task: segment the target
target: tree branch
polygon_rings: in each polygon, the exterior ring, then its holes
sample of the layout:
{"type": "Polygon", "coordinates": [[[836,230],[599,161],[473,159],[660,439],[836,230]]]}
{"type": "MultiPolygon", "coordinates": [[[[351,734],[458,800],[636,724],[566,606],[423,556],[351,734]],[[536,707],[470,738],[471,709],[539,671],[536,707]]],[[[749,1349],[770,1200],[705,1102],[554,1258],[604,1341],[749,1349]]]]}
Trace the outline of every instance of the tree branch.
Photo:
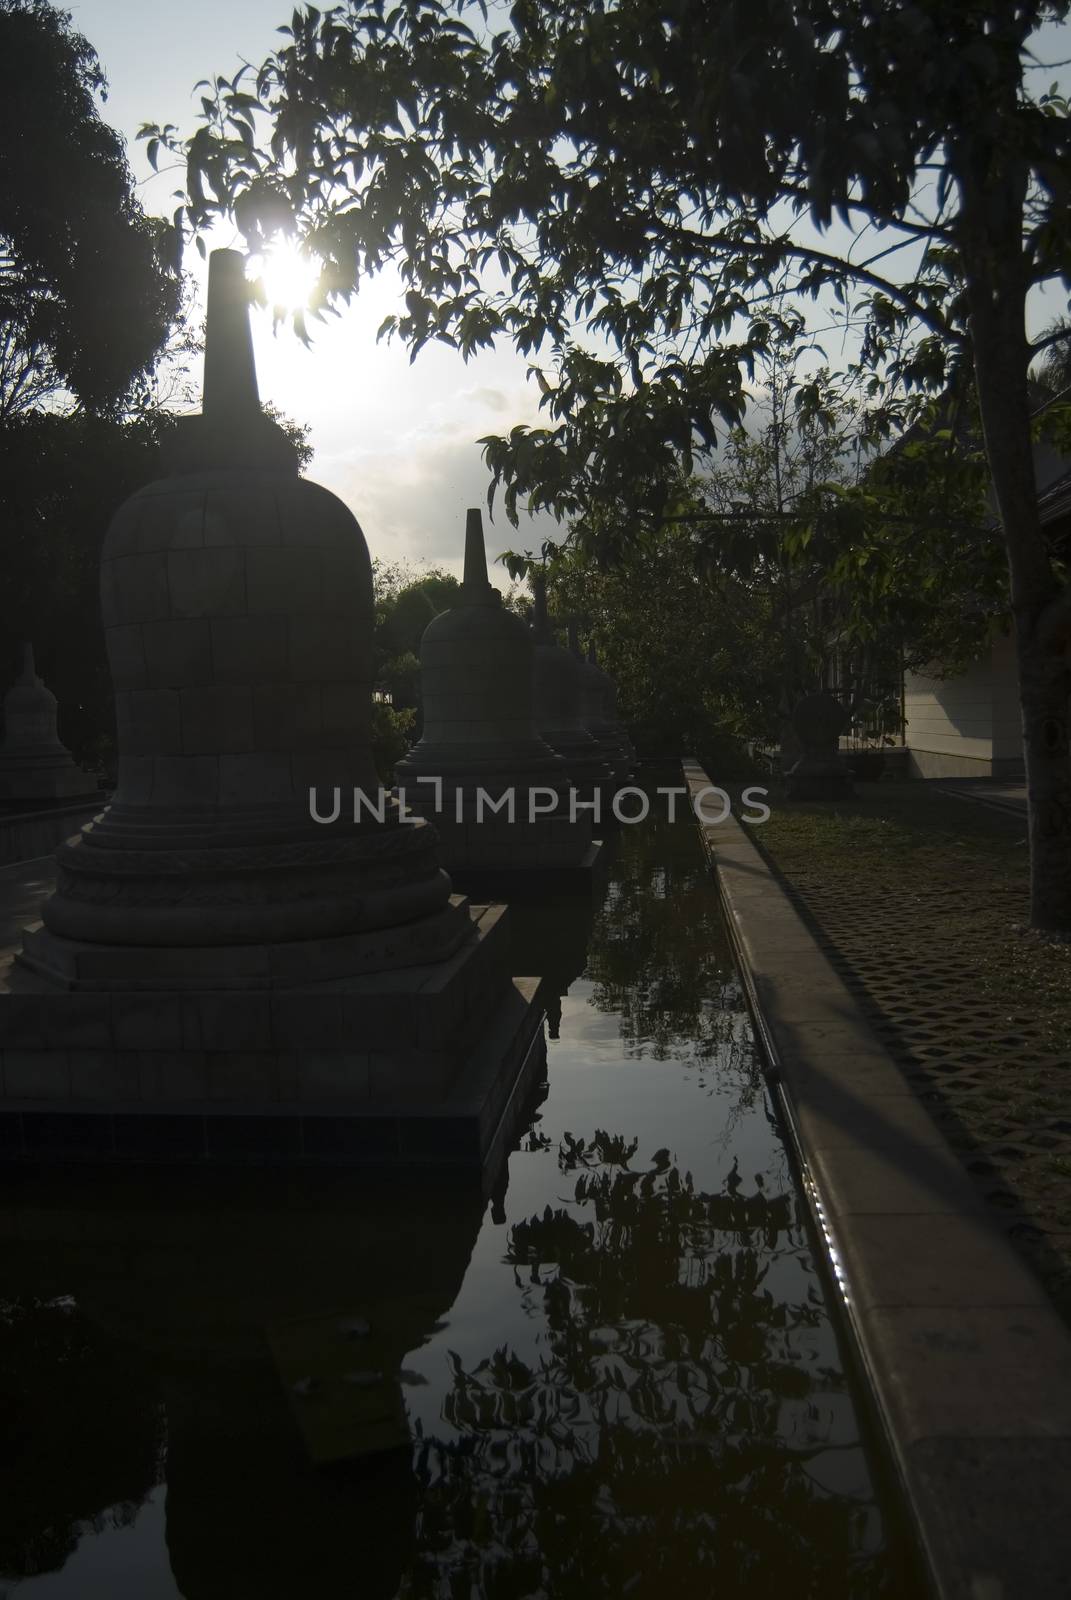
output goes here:
{"type": "MultiPolygon", "coordinates": [[[[891,299],[941,338],[957,344],[964,344],[967,337],[951,328],[946,320],[914,298],[905,288],[841,257],[834,256],[807,246],[796,245],[783,238],[775,240],[753,241],[750,247],[753,251],[789,256],[806,263],[831,270],[835,275],[864,283],[891,299]]],[[[720,242],[685,228],[680,228],[664,222],[651,224],[667,236],[691,246],[703,246],[708,253],[716,248],[724,251],[730,247],[742,251],[749,247],[745,241],[720,242]]]]}

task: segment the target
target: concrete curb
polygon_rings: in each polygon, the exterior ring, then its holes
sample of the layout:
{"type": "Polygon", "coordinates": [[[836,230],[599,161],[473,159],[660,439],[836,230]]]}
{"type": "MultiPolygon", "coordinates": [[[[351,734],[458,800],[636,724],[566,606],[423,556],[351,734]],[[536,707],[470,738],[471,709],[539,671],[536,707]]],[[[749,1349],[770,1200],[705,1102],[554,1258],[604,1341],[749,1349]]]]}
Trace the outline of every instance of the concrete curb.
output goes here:
{"type": "MultiPolygon", "coordinates": [[[[992,1223],[965,1172],[802,921],[772,870],[735,816],[708,822],[699,816],[700,834],[714,873],[761,1046],[796,1146],[812,1211],[826,1240],[849,1324],[936,1595],[942,1600],[1067,1600],[1071,1588],[1071,1337],[1041,1287],[992,1223]]],[[[691,800],[710,782],[697,762],[683,762],[691,800]]]]}

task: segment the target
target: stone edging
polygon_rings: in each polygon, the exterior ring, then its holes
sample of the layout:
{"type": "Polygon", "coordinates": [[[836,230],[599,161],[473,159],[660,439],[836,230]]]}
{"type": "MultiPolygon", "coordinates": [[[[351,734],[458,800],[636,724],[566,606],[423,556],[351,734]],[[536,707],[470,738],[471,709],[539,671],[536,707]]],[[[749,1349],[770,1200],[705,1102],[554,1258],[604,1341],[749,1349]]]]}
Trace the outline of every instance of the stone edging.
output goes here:
{"type": "MultiPolygon", "coordinates": [[[[937,1597],[943,1600],[1066,1600],[1071,1562],[1071,1337],[1041,1287],[994,1226],[967,1175],[803,922],[766,861],[735,816],[720,822],[699,822],[770,1076],[794,1138],[812,1211],[827,1243],[849,1323],[937,1597]]],[[[697,763],[687,759],[683,771],[692,798],[709,782],[697,763]]]]}

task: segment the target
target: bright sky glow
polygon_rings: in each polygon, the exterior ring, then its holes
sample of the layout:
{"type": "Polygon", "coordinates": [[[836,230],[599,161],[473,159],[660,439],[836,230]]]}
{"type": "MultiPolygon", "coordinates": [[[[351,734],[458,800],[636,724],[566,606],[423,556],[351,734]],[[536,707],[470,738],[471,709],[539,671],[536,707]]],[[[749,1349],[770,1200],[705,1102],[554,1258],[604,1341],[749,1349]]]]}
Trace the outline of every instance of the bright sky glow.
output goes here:
{"type": "MultiPolygon", "coordinates": [[[[311,350],[296,338],[287,322],[275,326],[271,309],[259,309],[252,319],[261,396],[310,428],[315,454],[309,475],[339,495],[357,516],[374,557],[428,562],[461,575],[465,509],[485,505],[489,480],[477,441],[480,436],[540,422],[538,389],[526,376],[527,361],[508,346],[482,352],[467,363],[441,343],[428,344],[412,366],[403,345],[375,343],[382,318],[400,309],[402,285],[390,270],[367,283],[340,316],[308,322],[311,350]]],[[[258,63],[281,42],[276,28],[290,20],[291,0],[185,0],[180,12],[164,0],[66,0],[75,24],[97,49],[110,86],[102,114],[127,137],[129,158],[147,211],[171,216],[185,177],[180,164],[153,175],[136,132],[142,122],[175,123],[187,134],[197,126],[202,79],[234,74],[242,63],[258,63]]],[[[532,549],[561,533],[549,515],[526,519],[513,531],[500,510],[492,524],[485,515],[489,557],[507,548],[532,549]]],[[[282,248],[272,252],[269,295],[289,311],[307,295],[309,267],[282,248]]],[[[1067,81],[1068,29],[1049,25],[1034,40],[1039,61],[1055,65],[1036,68],[1040,82],[1067,81]]],[[[854,343],[808,302],[803,308],[835,368],[851,359],[854,343]]],[[[1066,309],[1067,296],[1053,288],[1034,296],[1029,325],[1034,333],[1066,309]]],[[[241,237],[231,228],[216,228],[207,245],[241,247],[241,237]]],[[[205,269],[191,248],[186,259],[203,296],[205,269]]],[[[500,566],[494,579],[503,588],[509,582],[500,566]]],[[[835,248],[846,240],[831,234],[825,246],[835,248]]]]}
{"type": "MultiPolygon", "coordinates": [[[[462,576],[465,509],[482,506],[493,583],[505,591],[510,579],[494,559],[504,549],[538,549],[544,538],[562,537],[557,523],[545,513],[511,528],[497,502],[493,523],[485,512],[489,479],[477,439],[539,420],[537,387],[526,379],[527,360],[508,348],[482,352],[467,363],[441,343],[429,345],[412,365],[402,344],[376,343],[376,332],[388,313],[400,311],[403,288],[394,272],[385,272],[366,283],[339,316],[307,322],[311,348],[302,344],[286,321],[275,327],[271,309],[255,309],[252,320],[260,394],[296,421],[310,425],[315,454],[308,476],[338,494],[357,517],[373,556],[389,561],[425,562],[462,576]]],[[[101,115],[125,136],[142,203],[150,213],[171,217],[184,183],[184,169],[161,159],[161,173],[154,175],[136,131],[143,122],[174,122],[186,133],[194,131],[200,106],[199,80],[234,74],[243,62],[260,63],[281,41],[275,29],[290,20],[292,0],[185,0],[180,12],[163,0],[64,0],[76,26],[96,48],[110,86],[101,115]]],[[[185,262],[196,284],[202,317],[207,269],[191,247],[185,262]]],[[[240,235],[231,227],[217,227],[205,240],[207,247],[243,248],[240,235]]]]}
{"type": "Polygon", "coordinates": [[[294,240],[279,238],[270,245],[264,254],[251,257],[248,264],[248,275],[262,286],[269,309],[289,314],[306,309],[320,275],[320,263],[303,251],[294,240]]]}

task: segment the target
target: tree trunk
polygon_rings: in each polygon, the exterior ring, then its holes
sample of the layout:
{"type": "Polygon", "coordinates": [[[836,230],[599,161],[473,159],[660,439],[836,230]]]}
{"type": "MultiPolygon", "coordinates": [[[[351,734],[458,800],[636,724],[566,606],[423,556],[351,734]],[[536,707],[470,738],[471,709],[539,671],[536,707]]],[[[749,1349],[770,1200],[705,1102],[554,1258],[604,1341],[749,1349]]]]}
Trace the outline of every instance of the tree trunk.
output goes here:
{"type": "Polygon", "coordinates": [[[1030,430],[1027,379],[1029,352],[1025,328],[1027,274],[1022,242],[1025,175],[1013,158],[992,147],[956,162],[962,201],[963,243],[976,379],[987,457],[1006,542],[1018,668],[1029,817],[1031,926],[1051,932],[1071,933],[1071,754],[1068,749],[1071,672],[1067,630],[1056,623],[1063,594],[1046,550],[1039,519],[1030,430]]]}

